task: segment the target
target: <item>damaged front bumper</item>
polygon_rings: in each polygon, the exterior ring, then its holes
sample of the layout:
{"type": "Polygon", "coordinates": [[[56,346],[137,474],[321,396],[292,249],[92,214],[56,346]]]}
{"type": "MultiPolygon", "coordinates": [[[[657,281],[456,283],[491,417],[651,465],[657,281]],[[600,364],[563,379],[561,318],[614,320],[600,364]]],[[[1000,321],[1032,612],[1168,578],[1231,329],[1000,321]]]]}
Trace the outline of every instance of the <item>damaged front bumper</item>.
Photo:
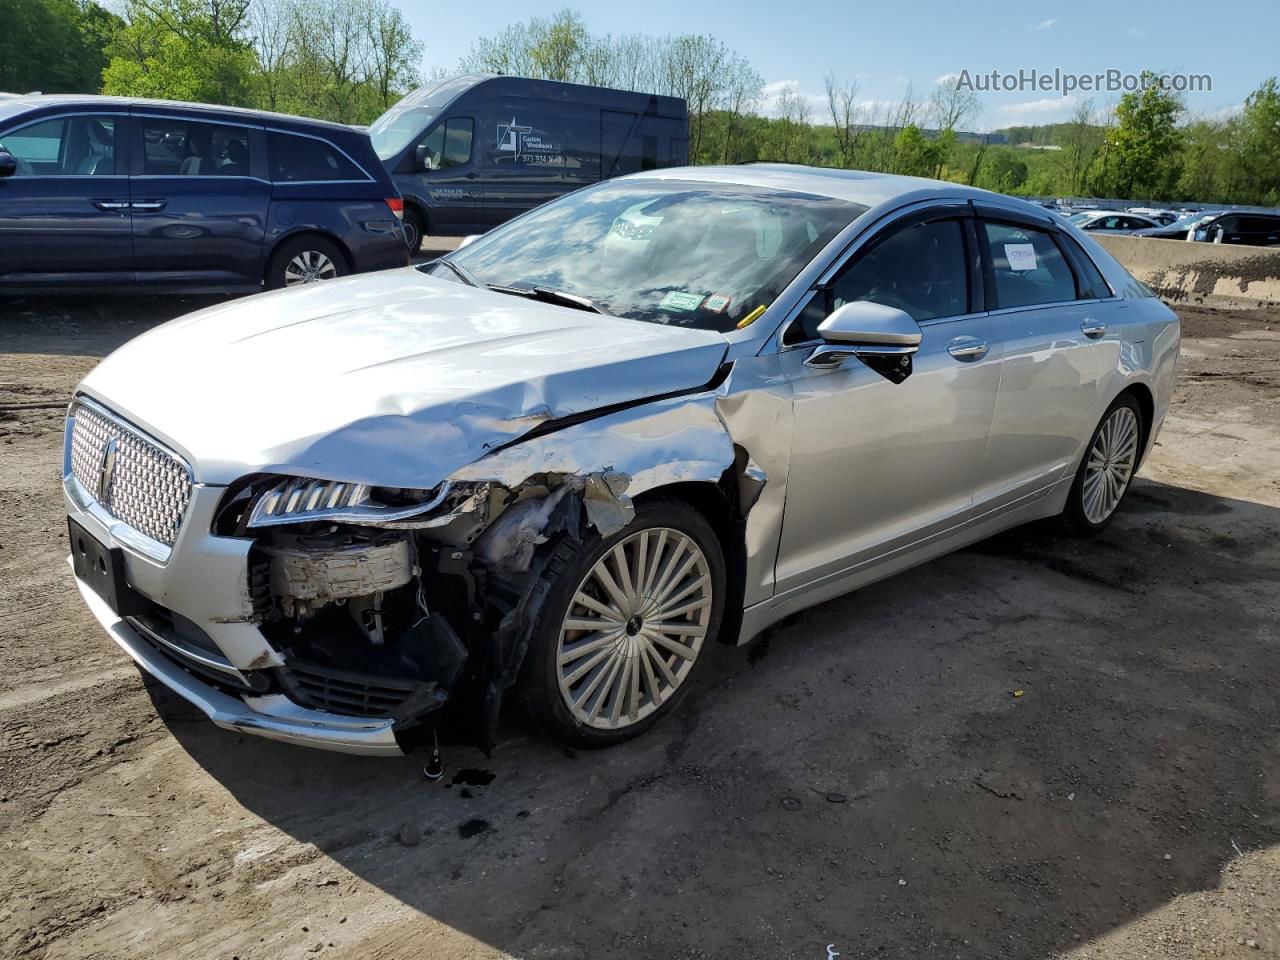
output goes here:
{"type": "Polygon", "coordinates": [[[77,580],[77,585],[88,608],[116,643],[147,673],[199,709],[216,725],[224,729],[286,742],[350,754],[395,756],[403,753],[394,733],[395,720],[349,717],[300,707],[281,694],[237,697],[203,681],[161,651],[133,624],[120,617],[83,581],[77,580]]]}

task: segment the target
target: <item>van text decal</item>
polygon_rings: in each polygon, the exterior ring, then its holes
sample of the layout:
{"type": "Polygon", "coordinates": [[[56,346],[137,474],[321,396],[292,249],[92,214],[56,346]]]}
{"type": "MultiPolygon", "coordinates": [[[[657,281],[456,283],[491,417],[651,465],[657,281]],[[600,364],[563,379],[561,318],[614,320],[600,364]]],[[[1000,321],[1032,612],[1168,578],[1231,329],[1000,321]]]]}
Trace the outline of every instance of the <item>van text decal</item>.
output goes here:
{"type": "Polygon", "coordinates": [[[518,124],[514,115],[509,123],[497,124],[496,147],[498,161],[508,160],[517,164],[544,166],[565,166],[565,159],[561,145],[545,140],[540,134],[534,134],[531,126],[518,124]]]}

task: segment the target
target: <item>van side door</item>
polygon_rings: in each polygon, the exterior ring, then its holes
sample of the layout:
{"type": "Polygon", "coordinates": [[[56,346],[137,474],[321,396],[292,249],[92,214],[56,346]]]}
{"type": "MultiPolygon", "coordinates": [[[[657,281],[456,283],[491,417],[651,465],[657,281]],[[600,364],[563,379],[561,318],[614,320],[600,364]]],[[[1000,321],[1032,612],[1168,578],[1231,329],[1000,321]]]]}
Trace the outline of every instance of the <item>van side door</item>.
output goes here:
{"type": "Polygon", "coordinates": [[[16,121],[0,134],[0,144],[18,160],[15,174],[0,179],[0,286],[130,286],[134,280],[134,261],[127,159],[129,118],[125,111],[91,110],[16,121]]]}
{"type": "Polygon", "coordinates": [[[237,118],[134,111],[133,232],[139,285],[162,287],[174,284],[238,288],[259,285],[263,277],[262,251],[272,190],[266,175],[265,145],[262,128],[237,118]]]}

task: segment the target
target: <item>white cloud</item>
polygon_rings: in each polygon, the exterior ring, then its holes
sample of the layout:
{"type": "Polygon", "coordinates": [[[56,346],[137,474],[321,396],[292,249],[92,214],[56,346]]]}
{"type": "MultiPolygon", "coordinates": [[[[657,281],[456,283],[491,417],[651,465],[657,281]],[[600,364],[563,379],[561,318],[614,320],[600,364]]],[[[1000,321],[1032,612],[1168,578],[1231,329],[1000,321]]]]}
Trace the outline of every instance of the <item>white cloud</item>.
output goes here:
{"type": "Polygon", "coordinates": [[[1016,103],[1002,104],[997,108],[1000,113],[1015,117],[1034,116],[1062,111],[1075,106],[1077,99],[1074,95],[1064,97],[1054,97],[1016,103]]]}
{"type": "Polygon", "coordinates": [[[939,76],[934,80],[934,84],[938,86],[948,86],[954,83],[960,79],[961,74],[955,72],[951,72],[939,76]]]}
{"type": "Polygon", "coordinates": [[[824,116],[828,108],[825,94],[808,94],[801,91],[799,81],[795,80],[780,80],[767,83],[763,88],[763,98],[761,104],[761,109],[764,114],[770,116],[777,116],[779,104],[784,92],[789,92],[793,95],[798,95],[808,103],[811,112],[821,112],[824,116]]]}
{"type": "Polygon", "coordinates": [[[1031,27],[1032,32],[1037,32],[1047,30],[1052,28],[1059,22],[1057,18],[1049,18],[1031,27]]]}
{"type": "Polygon", "coordinates": [[[1205,117],[1210,120],[1223,121],[1228,120],[1241,114],[1245,108],[1243,102],[1238,104],[1230,105],[1211,111],[1205,117]]]}

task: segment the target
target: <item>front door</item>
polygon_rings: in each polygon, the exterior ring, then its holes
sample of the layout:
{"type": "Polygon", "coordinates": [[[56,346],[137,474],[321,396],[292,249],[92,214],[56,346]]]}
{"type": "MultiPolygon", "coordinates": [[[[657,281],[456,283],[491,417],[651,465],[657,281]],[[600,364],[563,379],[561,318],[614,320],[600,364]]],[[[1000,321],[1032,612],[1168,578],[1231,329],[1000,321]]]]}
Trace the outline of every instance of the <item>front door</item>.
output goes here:
{"type": "Polygon", "coordinates": [[[241,286],[261,284],[263,276],[262,250],[272,186],[265,178],[265,159],[257,156],[263,142],[260,129],[217,121],[172,118],[137,114],[133,187],[133,231],[138,283],[158,287],[173,283],[241,286]]]}
{"type": "Polygon", "coordinates": [[[981,471],[999,387],[999,347],[992,339],[989,317],[971,309],[968,227],[963,218],[916,221],[908,226],[889,228],[862,250],[826,290],[818,292],[788,337],[780,359],[794,387],[793,445],[777,571],[778,593],[845,574],[967,521],[981,471]],[[834,307],[853,300],[871,300],[904,310],[919,323],[923,338],[907,379],[896,384],[852,357],[835,369],[814,369],[803,364],[816,341],[816,326],[834,307]]]}
{"type": "Polygon", "coordinates": [[[447,235],[470,233],[482,228],[481,208],[484,190],[481,174],[479,153],[475,148],[475,123],[471,117],[450,117],[436,124],[419,140],[410,156],[412,186],[409,191],[425,198],[428,202],[429,230],[447,235]]]}
{"type": "Polygon", "coordinates": [[[0,144],[19,161],[15,175],[0,179],[0,284],[47,286],[132,284],[134,260],[130,205],[130,186],[126,165],[128,114],[96,113],[44,118],[0,133],[0,144]]]}

